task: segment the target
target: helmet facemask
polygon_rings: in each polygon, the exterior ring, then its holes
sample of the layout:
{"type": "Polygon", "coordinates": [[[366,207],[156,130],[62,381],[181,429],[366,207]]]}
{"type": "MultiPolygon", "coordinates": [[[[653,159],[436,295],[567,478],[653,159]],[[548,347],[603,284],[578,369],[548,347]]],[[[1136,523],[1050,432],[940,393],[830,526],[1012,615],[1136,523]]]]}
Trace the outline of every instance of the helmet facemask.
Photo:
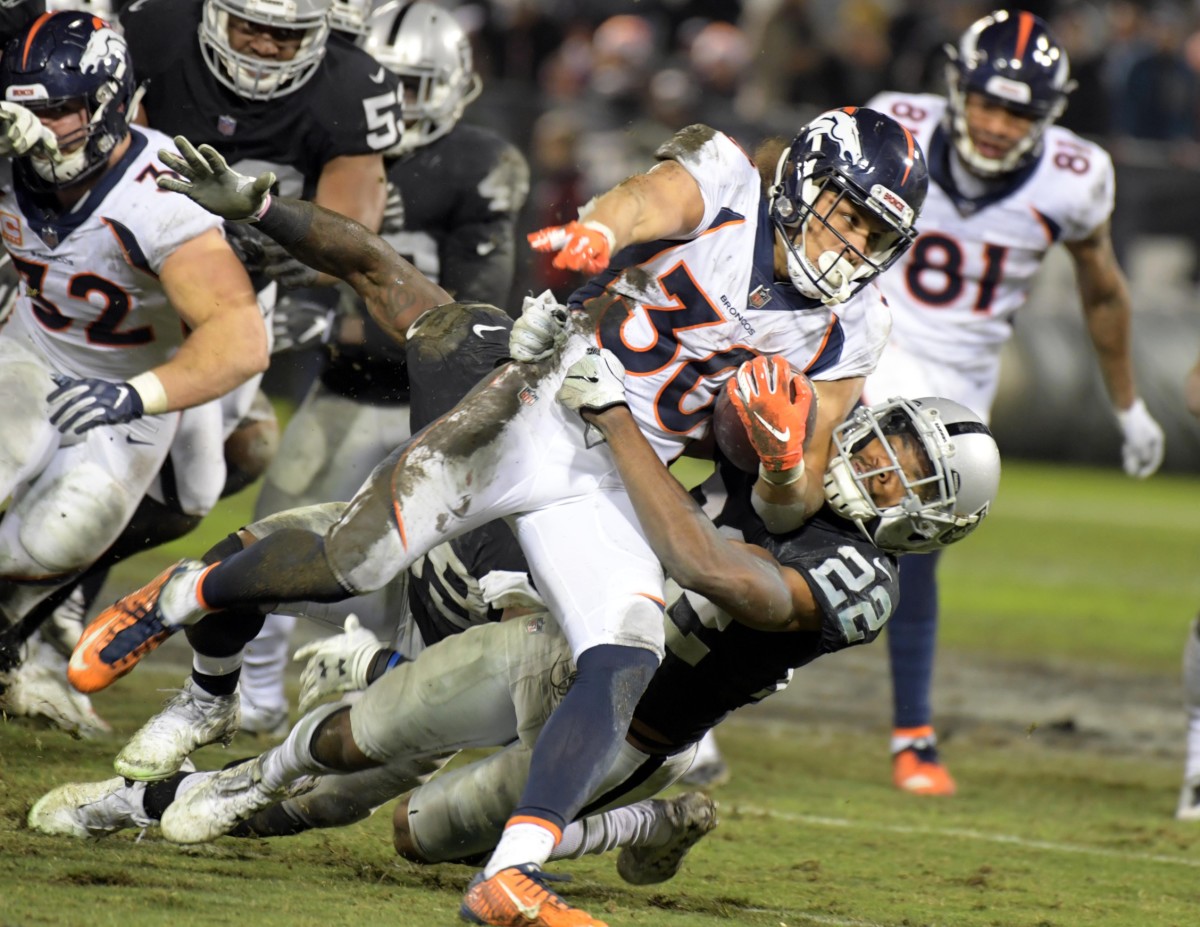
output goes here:
{"type": "Polygon", "coordinates": [[[5,71],[4,99],[21,104],[40,118],[53,111],[56,122],[67,112],[82,111],[83,124],[58,140],[57,151],[50,153],[38,146],[27,155],[14,160],[23,181],[35,189],[45,191],[69,188],[85,181],[104,170],[114,149],[129,135],[129,126],[137,114],[141,91],[136,87],[125,41],[110,25],[83,13],[55,13],[49,23],[35,34],[26,70],[18,58],[5,71]]]}
{"type": "Polygon", "coordinates": [[[792,284],[801,294],[830,306],[844,302],[892,264],[915,241],[914,210],[899,197],[879,183],[866,192],[839,170],[829,154],[812,149],[796,160],[795,144],[781,155],[771,193],[770,212],[774,226],[786,249],[788,275],[792,284]],[[869,248],[864,250],[851,243],[829,219],[843,207],[847,200],[860,212],[881,220],[888,230],[877,235],[869,248]],[[808,256],[808,236],[815,221],[829,231],[841,245],[818,254],[815,264],[808,256]],[[831,192],[827,209],[818,202],[826,191],[831,192]],[[788,171],[795,173],[795,181],[789,184],[788,171]],[[788,196],[788,188],[796,190],[798,195],[788,196]]]}
{"type": "Polygon", "coordinates": [[[1029,13],[1000,10],[982,18],[968,28],[956,45],[945,45],[947,94],[946,125],[957,154],[971,172],[985,179],[1001,176],[1023,167],[1039,155],[1046,129],[1060,118],[1077,83],[1069,77],[1069,58],[1041,20],[1029,13]],[[970,136],[967,114],[968,94],[976,94],[1031,121],[1028,132],[1000,158],[990,158],[981,153],[970,136]],[[1021,38],[1014,40],[1013,32],[1020,29],[1021,38]]]}
{"type": "Polygon", "coordinates": [[[947,401],[892,399],[885,403],[859,409],[835,429],[833,437],[835,452],[826,470],[824,484],[826,500],[837,514],[855,523],[873,545],[893,553],[924,552],[946,546],[971,532],[986,516],[999,474],[999,458],[986,426],[967,410],[960,436],[951,437],[936,404],[947,401]],[[983,472],[977,477],[986,498],[969,512],[963,512],[959,495],[963,476],[956,464],[956,441],[965,439],[985,442],[985,453],[960,462],[978,466],[983,472]],[[899,500],[881,506],[871,494],[871,481],[886,473],[893,475],[901,493],[899,500]],[[877,438],[888,459],[882,466],[871,467],[859,453],[877,438]],[[905,472],[901,457],[916,463],[916,472],[905,472]],[[994,462],[995,480],[990,472],[994,462]]]}
{"type": "Polygon", "coordinates": [[[271,14],[257,15],[237,0],[205,0],[204,13],[199,32],[201,48],[207,65],[218,81],[241,97],[252,100],[269,100],[292,93],[314,77],[325,54],[330,27],[327,15],[328,2],[317,0],[297,5],[305,10],[290,12],[288,16],[271,14]],[[298,49],[289,61],[273,60],[233,50],[229,36],[232,15],[255,26],[291,30],[303,33],[298,49]]]}

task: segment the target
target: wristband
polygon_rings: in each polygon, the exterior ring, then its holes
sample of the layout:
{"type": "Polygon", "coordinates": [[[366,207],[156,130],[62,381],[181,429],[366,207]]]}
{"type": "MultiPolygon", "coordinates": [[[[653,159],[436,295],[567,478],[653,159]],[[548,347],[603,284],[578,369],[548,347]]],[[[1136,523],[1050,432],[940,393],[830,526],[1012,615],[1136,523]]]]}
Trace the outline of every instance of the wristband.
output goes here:
{"type": "Polygon", "coordinates": [[[260,221],[266,213],[270,207],[273,199],[270,191],[267,191],[259,208],[254,214],[245,221],[256,223],[260,221]]]}
{"type": "Polygon", "coordinates": [[[581,223],[583,226],[599,233],[607,240],[609,247],[610,254],[616,252],[616,240],[614,232],[605,224],[597,221],[588,220],[581,223]]]}
{"type": "Polygon", "coordinates": [[[367,680],[368,684],[372,683],[394,667],[405,661],[404,656],[398,652],[390,649],[380,649],[372,658],[367,670],[367,680]]]}
{"type": "Polygon", "coordinates": [[[313,218],[313,205],[307,202],[286,198],[274,198],[269,195],[253,221],[268,236],[286,248],[301,241],[307,234],[313,218]]]}
{"type": "Polygon", "coordinates": [[[759,475],[763,480],[774,486],[782,487],[794,484],[802,478],[805,472],[803,464],[781,471],[771,471],[760,464],[759,475]]]}
{"type": "Polygon", "coordinates": [[[162,414],[168,411],[168,398],[164,387],[161,381],[153,371],[146,371],[128,380],[128,386],[136,392],[142,403],[144,415],[162,414]]]}

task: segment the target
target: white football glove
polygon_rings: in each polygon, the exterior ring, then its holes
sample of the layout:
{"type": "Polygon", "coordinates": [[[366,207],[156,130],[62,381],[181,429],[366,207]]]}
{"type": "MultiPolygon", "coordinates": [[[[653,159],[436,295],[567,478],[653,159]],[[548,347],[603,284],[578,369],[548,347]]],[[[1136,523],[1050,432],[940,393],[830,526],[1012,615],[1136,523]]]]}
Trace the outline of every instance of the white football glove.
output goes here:
{"type": "Polygon", "coordinates": [[[1145,478],[1157,471],[1163,460],[1165,451],[1163,430],[1148,411],[1143,401],[1139,398],[1126,411],[1116,410],[1116,416],[1124,436],[1122,452],[1124,470],[1130,477],[1145,478]]]}
{"type": "Polygon", "coordinates": [[[343,633],[312,641],[295,652],[294,661],[308,660],[301,676],[300,711],[305,714],[315,705],[331,694],[365,689],[368,683],[367,676],[373,657],[385,647],[372,632],[362,627],[357,616],[351,614],[345,619],[343,633]]]}
{"type": "Polygon", "coordinates": [[[537,362],[549,357],[567,338],[566,326],[568,317],[566,308],[558,304],[550,290],[546,290],[541,295],[525,297],[520,317],[516,320],[510,333],[509,344],[510,357],[519,362],[537,362]]]}
{"type": "Polygon", "coordinates": [[[50,156],[58,155],[57,136],[43,124],[32,111],[17,103],[0,102],[0,156],[22,157],[39,145],[50,156]]]}
{"type": "Polygon", "coordinates": [[[616,405],[627,405],[624,384],[625,369],[619,359],[610,350],[589,347],[586,354],[569,367],[556,396],[559,402],[571,410],[599,412],[616,405]]]}

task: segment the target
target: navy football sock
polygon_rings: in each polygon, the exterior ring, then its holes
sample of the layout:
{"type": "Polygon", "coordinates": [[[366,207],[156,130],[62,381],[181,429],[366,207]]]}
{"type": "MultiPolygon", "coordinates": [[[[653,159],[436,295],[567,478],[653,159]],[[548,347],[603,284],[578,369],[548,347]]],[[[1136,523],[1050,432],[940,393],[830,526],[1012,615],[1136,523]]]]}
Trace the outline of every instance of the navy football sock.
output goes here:
{"type": "Polygon", "coordinates": [[[284,529],[270,535],[216,564],[203,579],[203,600],[212,608],[226,608],[236,605],[267,604],[308,600],[322,602],[342,601],[350,595],[341,587],[325,559],[323,537],[303,529],[284,529]]]}
{"type": "Polygon", "coordinates": [[[616,645],[599,645],[584,652],[577,662],[577,675],[571,687],[539,735],[532,754],[529,779],[513,817],[529,816],[547,821],[562,829],[572,820],[602,780],[619,749],[636,706],[659,662],[656,656],[646,649],[616,645]]]}
{"type": "Polygon", "coordinates": [[[886,627],[892,678],[894,721],[895,728],[918,728],[932,723],[930,695],[936,646],[938,607],[936,569],[941,552],[930,554],[911,554],[899,558],[900,571],[900,598],[894,614],[886,627]]]}

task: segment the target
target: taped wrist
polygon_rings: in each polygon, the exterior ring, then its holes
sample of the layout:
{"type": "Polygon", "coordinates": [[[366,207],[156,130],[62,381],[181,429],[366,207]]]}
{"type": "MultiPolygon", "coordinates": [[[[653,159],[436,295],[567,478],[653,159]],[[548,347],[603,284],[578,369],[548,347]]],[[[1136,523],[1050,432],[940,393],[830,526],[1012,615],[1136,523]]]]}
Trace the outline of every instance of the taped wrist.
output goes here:
{"type": "Polygon", "coordinates": [[[152,415],[165,413],[168,409],[168,397],[161,381],[153,371],[146,371],[128,380],[128,385],[138,396],[141,401],[143,409],[143,414],[152,415]]]}
{"type": "Polygon", "coordinates": [[[783,470],[770,470],[760,464],[759,471],[759,476],[767,482],[775,486],[786,486],[796,483],[806,473],[802,463],[794,467],[783,470]]]}
{"type": "Polygon", "coordinates": [[[271,197],[264,205],[264,210],[254,224],[271,238],[286,247],[296,244],[306,236],[313,220],[313,206],[308,202],[282,197],[271,197]]]}

